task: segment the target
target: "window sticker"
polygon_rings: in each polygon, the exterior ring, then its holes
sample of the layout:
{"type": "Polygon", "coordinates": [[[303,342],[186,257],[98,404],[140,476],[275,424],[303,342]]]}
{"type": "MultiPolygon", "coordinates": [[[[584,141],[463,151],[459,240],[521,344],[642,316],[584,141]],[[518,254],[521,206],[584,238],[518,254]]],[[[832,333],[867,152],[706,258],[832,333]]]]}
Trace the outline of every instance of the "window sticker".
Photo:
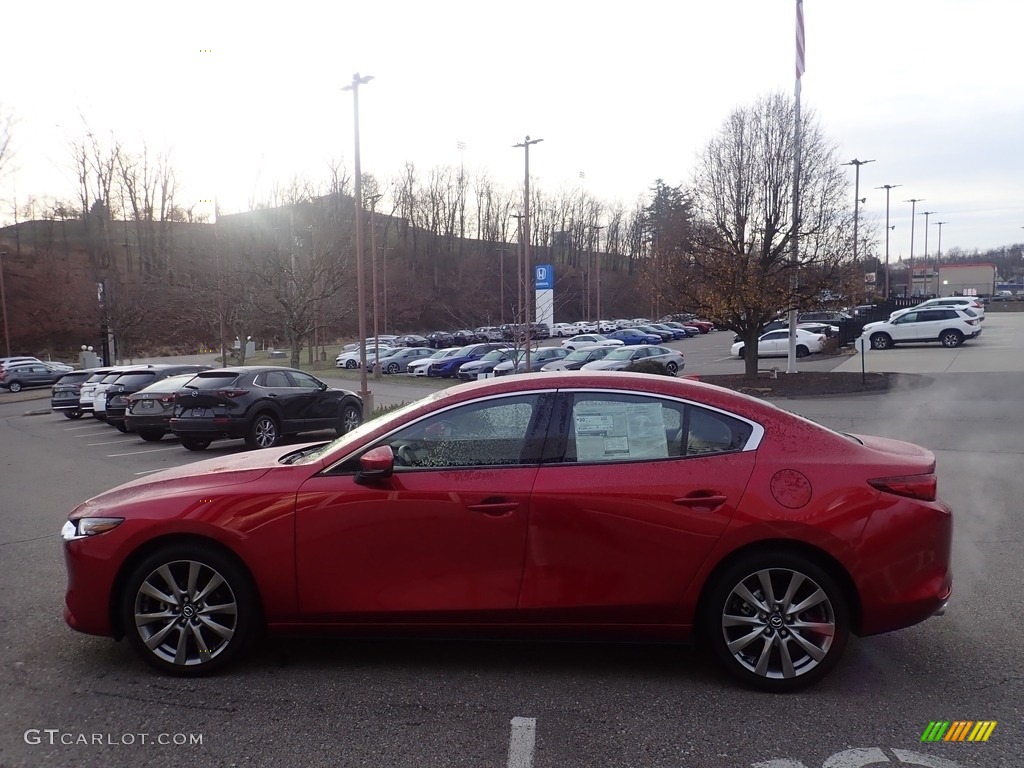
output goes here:
{"type": "Polygon", "coordinates": [[[576,404],[573,413],[576,436],[576,461],[595,461],[653,459],[668,457],[668,447],[661,405],[657,403],[638,403],[605,402],[576,404]]]}

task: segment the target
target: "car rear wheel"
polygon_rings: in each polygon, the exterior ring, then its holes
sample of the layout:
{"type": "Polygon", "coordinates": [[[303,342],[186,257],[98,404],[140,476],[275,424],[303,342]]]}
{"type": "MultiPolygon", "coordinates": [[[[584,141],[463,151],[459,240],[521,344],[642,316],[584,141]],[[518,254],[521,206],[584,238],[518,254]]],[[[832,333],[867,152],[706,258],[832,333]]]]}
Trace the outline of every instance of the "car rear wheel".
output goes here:
{"type": "Polygon", "coordinates": [[[795,351],[796,357],[801,358],[808,356],[810,353],[809,349],[803,345],[798,345],[795,351]]]}
{"type": "Polygon", "coordinates": [[[13,381],[9,383],[8,387],[11,392],[14,393],[20,392],[22,389],[22,384],[17,381],[13,381]]]}
{"type": "Polygon", "coordinates": [[[878,333],[870,336],[871,348],[878,350],[884,350],[890,348],[892,345],[891,337],[884,333],[878,333]]]}
{"type": "Polygon", "coordinates": [[[181,437],[180,440],[181,445],[188,450],[193,451],[203,451],[211,444],[212,440],[195,438],[181,437]]]}
{"type": "Polygon", "coordinates": [[[69,419],[77,419],[81,418],[82,414],[79,410],[65,410],[64,413],[65,417],[69,419]]]}
{"type": "Polygon", "coordinates": [[[214,547],[200,543],[180,543],[161,548],[141,561],[127,578],[121,600],[120,617],[123,629],[134,650],[148,663],[164,673],[180,676],[199,676],[213,673],[239,656],[254,637],[259,624],[259,611],[256,593],[249,576],[237,562],[214,547]]]}
{"type": "Polygon", "coordinates": [[[758,554],[738,561],[721,573],[710,587],[702,618],[704,631],[713,651],[727,671],[746,686],[769,692],[789,692],[813,684],[826,675],[839,661],[849,636],[849,613],[845,595],[828,572],[801,555],[783,552],[758,554]]]}
{"type": "Polygon", "coordinates": [[[951,348],[957,347],[963,343],[964,337],[958,330],[945,330],[940,337],[940,342],[944,347],[951,348]]]}
{"type": "Polygon", "coordinates": [[[157,442],[161,440],[164,435],[164,431],[160,430],[143,430],[138,433],[141,439],[148,442],[157,442]]]}
{"type": "Polygon", "coordinates": [[[678,364],[674,361],[670,361],[665,365],[670,374],[675,375],[678,370],[678,364]]]}
{"type": "Polygon", "coordinates": [[[128,429],[125,422],[116,422],[114,425],[117,430],[122,433],[127,433],[128,429]]]}
{"type": "Polygon", "coordinates": [[[387,365],[385,371],[390,374],[395,374],[399,372],[400,367],[398,363],[392,362],[387,365]]]}
{"type": "Polygon", "coordinates": [[[360,409],[354,405],[350,404],[345,406],[336,429],[336,432],[339,437],[354,429],[359,426],[362,421],[360,409]]]}
{"type": "Polygon", "coordinates": [[[246,444],[251,448],[259,449],[272,447],[278,443],[281,436],[277,422],[273,416],[268,413],[259,413],[253,420],[246,438],[246,444]]]}

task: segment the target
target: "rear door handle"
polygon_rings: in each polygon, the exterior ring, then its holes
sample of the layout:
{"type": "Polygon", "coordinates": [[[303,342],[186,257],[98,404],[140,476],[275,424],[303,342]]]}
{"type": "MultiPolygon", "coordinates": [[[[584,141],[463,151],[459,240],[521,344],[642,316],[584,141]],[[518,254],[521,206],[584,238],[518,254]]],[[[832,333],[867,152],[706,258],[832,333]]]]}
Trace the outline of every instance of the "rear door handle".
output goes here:
{"type": "Polygon", "coordinates": [[[679,505],[689,507],[697,511],[712,512],[727,501],[726,495],[708,494],[710,495],[692,495],[675,499],[673,503],[679,505]]]}

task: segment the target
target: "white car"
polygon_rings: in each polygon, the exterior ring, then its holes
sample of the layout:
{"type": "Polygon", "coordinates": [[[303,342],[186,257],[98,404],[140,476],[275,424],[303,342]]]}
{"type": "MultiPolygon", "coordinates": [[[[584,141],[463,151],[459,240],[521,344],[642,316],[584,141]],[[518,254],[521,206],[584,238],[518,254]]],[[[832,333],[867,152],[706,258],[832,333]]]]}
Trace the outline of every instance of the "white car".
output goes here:
{"type": "Polygon", "coordinates": [[[464,348],[461,346],[438,349],[430,356],[413,361],[408,364],[406,370],[407,375],[426,377],[428,368],[431,364],[440,360],[454,356],[464,348]]]}
{"type": "MultiPolygon", "coordinates": [[[[341,368],[355,369],[359,367],[361,358],[360,350],[357,348],[351,351],[343,352],[336,357],[336,367],[341,368]]],[[[389,347],[382,342],[375,352],[372,342],[366,346],[366,359],[370,368],[374,365],[378,356],[384,357],[395,352],[397,348],[389,347]]]]}
{"type": "MultiPolygon", "coordinates": [[[[789,353],[789,332],[788,328],[770,331],[760,336],[758,342],[758,357],[766,357],[777,356],[786,357],[789,353]]],[[[811,332],[797,327],[796,332],[796,357],[802,357],[821,351],[826,338],[823,334],[811,332]]],[[[743,358],[745,354],[745,344],[742,340],[733,344],[731,348],[731,356],[743,358]]]]}
{"type": "Polygon", "coordinates": [[[981,319],[973,311],[949,306],[931,306],[927,307],[919,306],[892,317],[887,321],[869,323],[864,326],[861,337],[875,350],[887,349],[898,343],[924,343],[937,341],[947,348],[957,347],[965,341],[976,337],[982,333],[981,319]]]}
{"type": "Polygon", "coordinates": [[[683,353],[664,347],[652,345],[640,345],[613,349],[601,359],[586,363],[582,366],[581,370],[621,370],[633,363],[645,360],[652,360],[660,363],[666,367],[673,375],[678,371],[683,369],[685,365],[683,353]]]}
{"type": "Polygon", "coordinates": [[[577,324],[561,323],[555,323],[551,329],[551,336],[560,338],[572,336],[578,333],[577,329],[577,324]]]}
{"type": "Polygon", "coordinates": [[[612,347],[623,346],[624,342],[618,339],[610,339],[600,334],[594,333],[577,335],[563,341],[561,345],[567,349],[572,350],[588,346],[608,346],[612,347]]]}

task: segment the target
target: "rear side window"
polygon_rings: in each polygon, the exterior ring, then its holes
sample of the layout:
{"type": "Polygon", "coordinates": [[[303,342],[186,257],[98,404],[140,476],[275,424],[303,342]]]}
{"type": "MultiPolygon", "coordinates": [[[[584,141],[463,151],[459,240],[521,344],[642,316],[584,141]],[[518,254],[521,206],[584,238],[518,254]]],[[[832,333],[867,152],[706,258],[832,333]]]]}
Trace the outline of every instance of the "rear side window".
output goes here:
{"type": "Polygon", "coordinates": [[[203,375],[198,376],[192,380],[187,385],[188,389],[212,390],[231,387],[238,378],[238,375],[234,373],[224,373],[226,374],[203,375]]]}
{"type": "Polygon", "coordinates": [[[745,448],[754,430],[750,424],[722,413],[680,402],[642,396],[605,394],[599,395],[575,394],[566,430],[567,437],[564,461],[581,463],[637,461],[694,456],[739,451],[745,448]]]}

